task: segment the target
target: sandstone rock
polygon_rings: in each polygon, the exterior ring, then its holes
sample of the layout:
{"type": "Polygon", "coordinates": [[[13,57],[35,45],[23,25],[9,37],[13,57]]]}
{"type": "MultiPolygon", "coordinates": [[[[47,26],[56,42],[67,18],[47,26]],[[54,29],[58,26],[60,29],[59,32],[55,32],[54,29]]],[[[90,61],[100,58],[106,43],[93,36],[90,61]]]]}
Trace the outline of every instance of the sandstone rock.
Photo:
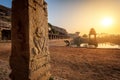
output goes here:
{"type": "Polygon", "coordinates": [[[50,76],[49,68],[50,69],[49,59],[48,42],[48,27],[47,12],[47,3],[42,0],[13,0],[12,13],[12,53],[10,59],[10,66],[12,70],[10,76],[12,80],[48,80],[50,76]]]}

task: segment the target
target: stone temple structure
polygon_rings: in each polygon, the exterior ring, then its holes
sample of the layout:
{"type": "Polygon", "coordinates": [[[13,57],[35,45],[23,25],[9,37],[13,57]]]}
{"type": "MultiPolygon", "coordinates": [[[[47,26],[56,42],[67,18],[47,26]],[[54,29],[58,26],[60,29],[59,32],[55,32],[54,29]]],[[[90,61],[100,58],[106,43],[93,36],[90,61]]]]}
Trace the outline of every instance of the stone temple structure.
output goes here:
{"type": "Polygon", "coordinates": [[[11,9],[3,6],[1,4],[0,6],[0,40],[11,40],[11,9]]]}
{"type": "Polygon", "coordinates": [[[91,45],[95,45],[96,48],[98,45],[96,37],[97,34],[94,28],[91,28],[89,34],[89,43],[87,44],[91,45]],[[93,37],[92,38],[92,36],[93,36],[93,37]]]}
{"type": "MultiPolygon", "coordinates": [[[[0,41],[10,41],[11,39],[11,9],[4,6],[0,5],[0,41]]],[[[69,38],[68,35],[67,31],[64,29],[57,26],[51,25],[49,22],[48,25],[49,30],[48,33],[49,31],[48,35],[49,39],[62,39],[69,38]]]]}
{"type": "Polygon", "coordinates": [[[64,39],[69,38],[68,33],[65,29],[55,26],[49,23],[48,22],[49,32],[49,39],[64,39]]]}
{"type": "Polygon", "coordinates": [[[47,11],[47,3],[43,0],[13,0],[12,5],[12,50],[10,58],[10,66],[12,71],[10,75],[10,78],[13,80],[49,80],[50,76],[50,65],[49,63],[50,59],[50,55],[48,49],[48,28],[47,11]]]}

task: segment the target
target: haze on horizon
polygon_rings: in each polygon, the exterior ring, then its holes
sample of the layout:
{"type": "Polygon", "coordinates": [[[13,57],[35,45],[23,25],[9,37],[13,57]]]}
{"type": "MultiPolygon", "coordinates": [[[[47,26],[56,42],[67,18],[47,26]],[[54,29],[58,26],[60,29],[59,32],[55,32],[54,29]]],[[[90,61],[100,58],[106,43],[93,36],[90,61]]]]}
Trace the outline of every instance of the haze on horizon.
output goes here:
{"type": "MultiPolygon", "coordinates": [[[[112,34],[113,33],[117,34],[120,33],[120,4],[120,0],[46,0],[48,4],[48,21],[52,24],[56,26],[58,26],[66,29],[69,33],[80,32],[81,32],[81,34],[87,33],[86,34],[90,33],[89,32],[90,28],[95,28],[96,32],[99,33],[108,33],[112,34]]],[[[11,0],[5,0],[6,2],[6,6],[10,7],[11,3],[11,0]]],[[[3,0],[2,3],[0,0],[0,4],[2,4],[3,0]]],[[[4,5],[5,1],[3,4],[4,5]]]]}

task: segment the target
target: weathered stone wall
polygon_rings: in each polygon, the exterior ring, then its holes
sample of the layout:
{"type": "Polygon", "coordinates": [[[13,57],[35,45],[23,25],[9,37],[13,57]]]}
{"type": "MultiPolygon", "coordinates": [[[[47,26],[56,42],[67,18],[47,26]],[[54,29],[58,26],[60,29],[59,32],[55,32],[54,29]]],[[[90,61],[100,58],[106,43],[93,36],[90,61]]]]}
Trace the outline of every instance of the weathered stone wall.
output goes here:
{"type": "Polygon", "coordinates": [[[47,12],[47,6],[46,2],[43,1],[45,0],[13,0],[12,13],[12,53],[10,59],[10,64],[12,71],[10,75],[11,79],[14,80],[48,80],[50,76],[50,71],[49,73],[50,66],[49,62],[50,58],[48,50],[48,29],[47,12]]]}

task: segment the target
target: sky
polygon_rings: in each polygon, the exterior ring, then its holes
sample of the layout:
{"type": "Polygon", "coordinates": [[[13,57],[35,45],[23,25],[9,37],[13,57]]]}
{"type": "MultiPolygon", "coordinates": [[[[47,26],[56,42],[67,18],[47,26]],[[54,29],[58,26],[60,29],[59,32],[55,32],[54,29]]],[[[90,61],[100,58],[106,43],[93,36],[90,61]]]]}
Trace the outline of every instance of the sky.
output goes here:
{"type": "MultiPolygon", "coordinates": [[[[96,32],[99,33],[112,33],[119,34],[120,32],[120,0],[46,0],[48,4],[48,22],[54,25],[58,26],[62,28],[64,28],[70,33],[80,32],[82,34],[88,34],[90,29],[93,28],[95,28],[96,32]]],[[[0,0],[0,4],[4,5],[8,7],[11,7],[11,1],[13,0],[0,0]]]]}
{"type": "Polygon", "coordinates": [[[12,2],[11,1],[13,0],[0,0],[0,5],[3,5],[7,7],[11,8],[11,4],[12,2]]]}

